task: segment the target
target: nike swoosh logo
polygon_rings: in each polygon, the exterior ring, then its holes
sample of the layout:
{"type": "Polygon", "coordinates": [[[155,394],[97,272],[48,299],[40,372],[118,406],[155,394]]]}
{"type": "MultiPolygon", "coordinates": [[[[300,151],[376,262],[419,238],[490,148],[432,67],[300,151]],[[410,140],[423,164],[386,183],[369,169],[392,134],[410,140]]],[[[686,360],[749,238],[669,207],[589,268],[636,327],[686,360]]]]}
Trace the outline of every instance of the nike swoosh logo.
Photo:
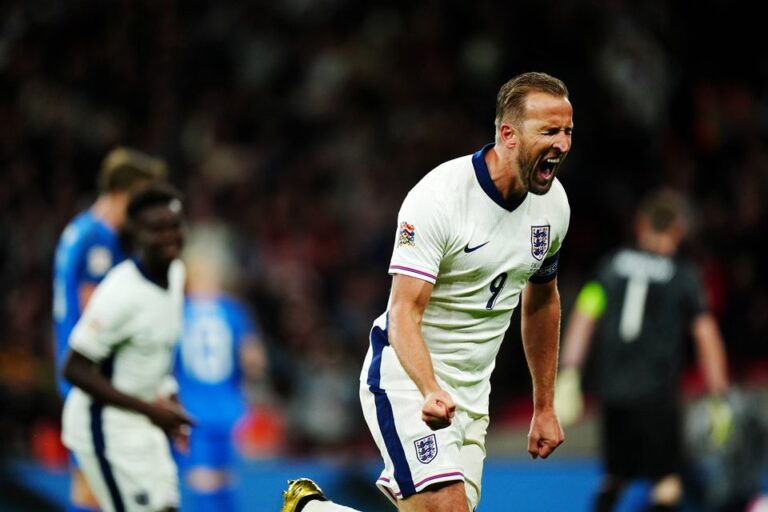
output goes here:
{"type": "Polygon", "coordinates": [[[466,253],[470,253],[477,250],[491,242],[489,241],[485,242],[485,243],[478,245],[474,247],[469,247],[469,243],[465,246],[464,251],[466,253]]]}

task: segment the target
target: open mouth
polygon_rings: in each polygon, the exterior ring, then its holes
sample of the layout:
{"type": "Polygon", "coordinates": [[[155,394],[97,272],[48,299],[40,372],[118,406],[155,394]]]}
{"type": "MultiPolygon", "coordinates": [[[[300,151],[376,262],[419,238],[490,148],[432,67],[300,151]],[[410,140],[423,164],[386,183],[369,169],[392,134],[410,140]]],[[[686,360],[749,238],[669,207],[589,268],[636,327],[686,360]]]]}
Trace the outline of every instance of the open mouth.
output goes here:
{"type": "Polygon", "coordinates": [[[547,181],[551,180],[554,176],[564,156],[560,155],[559,156],[542,159],[539,163],[537,170],[537,174],[538,178],[542,181],[547,181]]]}

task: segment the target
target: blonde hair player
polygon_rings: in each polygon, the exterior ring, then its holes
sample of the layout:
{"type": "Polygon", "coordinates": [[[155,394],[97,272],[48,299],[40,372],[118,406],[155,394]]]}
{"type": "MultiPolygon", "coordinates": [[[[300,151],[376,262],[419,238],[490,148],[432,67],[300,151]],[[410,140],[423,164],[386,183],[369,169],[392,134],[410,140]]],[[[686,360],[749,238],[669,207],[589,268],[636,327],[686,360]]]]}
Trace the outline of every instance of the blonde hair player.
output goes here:
{"type": "MultiPolygon", "coordinates": [[[[569,224],[570,210],[565,192],[556,176],[571,148],[573,111],[564,82],[547,74],[533,72],[519,75],[502,86],[497,97],[494,141],[474,153],[446,162],[431,171],[408,193],[400,209],[389,271],[393,278],[387,311],[374,321],[370,336],[370,346],[361,375],[360,397],[365,419],[383,458],[384,468],[375,483],[399,510],[407,512],[474,511],[480,500],[491,377],[497,353],[515,308],[522,302],[522,336],[533,385],[533,416],[528,437],[528,452],[532,458],[547,458],[565,439],[553,406],[559,337],[560,303],[557,285],[558,256],[569,224]]],[[[311,512],[343,510],[325,499],[313,482],[303,479],[289,484],[282,512],[311,512]]]]}

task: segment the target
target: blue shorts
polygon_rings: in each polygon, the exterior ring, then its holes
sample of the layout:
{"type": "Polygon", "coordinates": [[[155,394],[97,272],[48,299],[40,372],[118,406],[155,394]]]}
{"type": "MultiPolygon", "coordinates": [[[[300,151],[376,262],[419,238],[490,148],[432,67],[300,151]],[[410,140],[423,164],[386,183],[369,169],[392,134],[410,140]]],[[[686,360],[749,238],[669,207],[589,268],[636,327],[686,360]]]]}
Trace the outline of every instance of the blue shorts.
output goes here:
{"type": "Polygon", "coordinates": [[[215,469],[224,469],[229,467],[235,462],[235,454],[232,433],[232,429],[228,426],[219,426],[199,425],[192,428],[190,439],[190,446],[189,453],[180,456],[180,464],[186,468],[193,467],[203,467],[215,469]]]}

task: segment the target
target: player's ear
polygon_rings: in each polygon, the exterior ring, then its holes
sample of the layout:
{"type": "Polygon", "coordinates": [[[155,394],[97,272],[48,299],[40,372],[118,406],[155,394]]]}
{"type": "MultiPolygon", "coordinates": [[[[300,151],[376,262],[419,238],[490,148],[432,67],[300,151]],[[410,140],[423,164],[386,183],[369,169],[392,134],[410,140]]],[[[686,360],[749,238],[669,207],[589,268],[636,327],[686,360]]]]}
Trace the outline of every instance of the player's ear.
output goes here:
{"type": "Polygon", "coordinates": [[[499,127],[499,131],[501,144],[510,150],[514,149],[517,146],[519,137],[518,132],[512,124],[508,122],[502,122],[499,127]]]}

